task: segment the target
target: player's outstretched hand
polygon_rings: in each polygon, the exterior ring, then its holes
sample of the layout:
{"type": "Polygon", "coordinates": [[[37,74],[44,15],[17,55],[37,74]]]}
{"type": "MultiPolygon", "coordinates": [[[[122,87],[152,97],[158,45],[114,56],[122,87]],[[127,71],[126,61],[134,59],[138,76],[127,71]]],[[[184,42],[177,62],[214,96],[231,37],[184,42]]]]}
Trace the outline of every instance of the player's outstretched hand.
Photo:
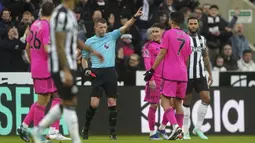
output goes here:
{"type": "Polygon", "coordinates": [[[150,70],[146,71],[147,72],[143,75],[145,76],[144,79],[145,81],[149,81],[152,77],[154,73],[154,69],[151,68],[150,70]]]}
{"type": "Polygon", "coordinates": [[[99,57],[100,62],[102,63],[104,60],[104,58],[102,54],[96,51],[94,51],[93,53],[98,59],[99,57]]]}
{"type": "Polygon", "coordinates": [[[139,17],[143,15],[142,8],[143,7],[140,7],[134,16],[135,17],[139,17]]]}

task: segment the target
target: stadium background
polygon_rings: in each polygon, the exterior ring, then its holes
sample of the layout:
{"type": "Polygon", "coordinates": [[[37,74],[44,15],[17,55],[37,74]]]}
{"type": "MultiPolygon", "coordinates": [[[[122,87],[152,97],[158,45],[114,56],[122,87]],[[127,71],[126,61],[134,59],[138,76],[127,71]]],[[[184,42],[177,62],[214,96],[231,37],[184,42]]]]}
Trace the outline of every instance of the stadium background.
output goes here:
{"type": "MultiPolygon", "coordinates": [[[[255,94],[255,71],[241,71],[238,69],[225,72],[213,71],[214,84],[210,90],[213,103],[212,101],[203,126],[203,130],[212,135],[237,135],[241,134],[254,135],[255,129],[254,121],[255,119],[253,102],[255,99],[254,92],[255,94]]],[[[32,102],[36,100],[36,96],[32,87],[32,80],[28,69],[29,65],[23,59],[23,49],[17,49],[13,48],[7,52],[3,44],[0,44],[0,96],[0,135],[16,135],[16,129],[21,123],[27,113],[32,102]]],[[[137,37],[130,32],[133,37],[131,40],[133,45],[127,48],[133,49],[133,54],[125,56],[125,58],[119,59],[119,51],[116,51],[117,57],[117,65],[125,65],[124,67],[118,68],[120,73],[119,86],[119,90],[120,98],[118,99],[119,105],[118,109],[119,111],[118,129],[120,134],[125,135],[138,135],[149,132],[147,125],[147,119],[146,115],[148,107],[143,101],[144,91],[144,85],[143,76],[144,70],[139,52],[142,47],[142,43],[136,44],[137,37]],[[135,57],[137,61],[133,63],[129,60],[135,57]]],[[[199,0],[201,8],[205,4],[216,4],[219,8],[220,14],[227,22],[232,19],[231,11],[235,11],[235,8],[239,8],[240,12],[239,19],[244,25],[244,35],[249,41],[249,48],[254,52],[254,45],[255,41],[254,36],[255,29],[254,18],[255,7],[251,1],[247,0],[199,0]]],[[[80,90],[77,112],[79,118],[80,126],[84,125],[83,124],[90,91],[90,79],[82,77],[77,77],[80,90]]],[[[92,131],[93,135],[103,135],[107,134],[108,125],[107,121],[108,112],[106,109],[106,103],[102,102],[93,122],[92,123],[92,131]]],[[[14,10],[12,17],[19,16],[21,17],[16,19],[14,26],[22,27],[22,16],[21,14],[30,8],[25,7],[37,4],[33,0],[24,2],[17,0],[0,0],[0,11],[7,7],[11,10],[16,9],[15,4],[20,3],[25,4],[24,8],[21,13],[14,10]],[[19,19],[21,22],[17,22],[19,19]]],[[[106,1],[103,5],[101,1],[88,1],[92,4],[88,6],[99,8],[104,13],[104,17],[108,17],[106,13],[107,9],[102,8],[106,5],[109,4],[111,0],[106,1]]],[[[193,126],[196,118],[193,114],[197,109],[198,96],[194,96],[192,111],[192,118],[191,126],[193,126]]],[[[115,18],[115,21],[130,17],[135,9],[127,9],[127,13],[123,12],[119,16],[115,18]]],[[[190,2],[196,2],[196,0],[183,0],[187,4],[191,4],[183,6],[194,9],[190,2]]],[[[0,27],[4,29],[6,25],[4,22],[2,12],[1,14],[0,27]]],[[[61,120],[63,134],[69,134],[65,125],[61,120]]],[[[162,109],[159,109],[157,119],[160,121],[162,117],[162,109]]],[[[143,29],[139,28],[139,21],[135,29],[138,29],[139,34],[143,33],[143,29]]],[[[0,43],[3,43],[4,39],[9,36],[2,34],[0,43]]],[[[141,2],[136,7],[142,6],[143,0],[136,0],[137,3],[141,2]]],[[[82,14],[83,7],[81,7],[75,11],[82,14]]],[[[121,38],[118,42],[118,46],[122,44],[122,40],[127,38],[121,38]]],[[[156,3],[161,0],[148,0],[156,3]]],[[[35,14],[37,9],[36,8],[30,13],[35,14]]],[[[85,24],[86,30],[92,29],[85,24]]],[[[22,29],[18,32],[23,36],[22,29]]],[[[123,0],[122,4],[127,1],[123,0]]],[[[182,4],[180,0],[176,0],[182,4]]],[[[122,47],[122,46],[116,48],[118,49],[122,47]]],[[[112,0],[118,2],[118,0],[112,0]]],[[[121,22],[116,23],[121,24],[121,22]]]]}

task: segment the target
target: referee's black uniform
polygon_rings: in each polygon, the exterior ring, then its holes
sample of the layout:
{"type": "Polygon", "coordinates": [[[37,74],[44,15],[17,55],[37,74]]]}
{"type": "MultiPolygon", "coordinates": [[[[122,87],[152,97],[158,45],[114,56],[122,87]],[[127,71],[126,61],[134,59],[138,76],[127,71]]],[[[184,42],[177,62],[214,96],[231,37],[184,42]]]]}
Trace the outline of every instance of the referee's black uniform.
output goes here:
{"type": "Polygon", "coordinates": [[[51,34],[50,32],[51,41],[49,51],[49,68],[56,87],[57,87],[60,98],[64,99],[65,100],[69,100],[73,98],[78,93],[78,89],[76,85],[76,79],[77,63],[76,59],[77,41],[77,30],[78,26],[73,12],[62,5],[59,5],[52,14],[50,22],[50,28],[51,34]],[[66,34],[65,46],[64,48],[67,60],[67,62],[71,71],[73,78],[73,86],[69,87],[64,86],[63,82],[64,74],[60,66],[57,50],[55,38],[55,32],[65,32],[66,34]]]}
{"type": "Polygon", "coordinates": [[[197,93],[198,93],[202,91],[208,91],[208,86],[205,73],[203,55],[203,51],[206,50],[206,41],[204,37],[198,34],[195,35],[197,36],[190,36],[191,42],[190,42],[192,49],[192,53],[189,58],[188,73],[188,82],[187,87],[186,94],[188,94],[192,93],[192,91],[194,88],[197,93]]]}

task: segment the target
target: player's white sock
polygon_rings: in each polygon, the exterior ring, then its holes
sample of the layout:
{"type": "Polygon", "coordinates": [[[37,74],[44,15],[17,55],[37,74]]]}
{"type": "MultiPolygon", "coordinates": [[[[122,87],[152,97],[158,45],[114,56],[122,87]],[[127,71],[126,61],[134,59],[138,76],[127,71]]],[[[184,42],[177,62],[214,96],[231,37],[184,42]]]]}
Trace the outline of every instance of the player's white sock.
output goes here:
{"type": "Polygon", "coordinates": [[[156,135],[156,130],[152,130],[154,131],[150,131],[150,136],[154,135],[155,133],[156,135]]]}
{"type": "Polygon", "coordinates": [[[183,106],[184,110],[184,120],[183,125],[184,133],[185,133],[189,132],[189,128],[190,116],[190,107],[185,106],[187,107],[183,106]]]}
{"type": "Polygon", "coordinates": [[[54,134],[56,133],[56,131],[55,127],[50,127],[49,129],[49,133],[47,134],[51,134],[49,135],[54,134]]]}
{"type": "Polygon", "coordinates": [[[75,143],[81,143],[80,137],[79,135],[78,120],[77,115],[75,109],[64,108],[63,111],[63,117],[65,121],[67,124],[70,135],[72,139],[72,142],[75,143]]]}
{"type": "Polygon", "coordinates": [[[41,129],[45,129],[47,128],[53,123],[57,120],[59,120],[61,117],[62,113],[61,108],[62,108],[61,106],[63,105],[55,105],[54,107],[50,109],[46,116],[40,121],[39,126],[41,129]]]}
{"type": "Polygon", "coordinates": [[[195,128],[200,130],[202,126],[205,116],[207,112],[208,106],[208,104],[201,102],[201,104],[199,106],[197,114],[197,123],[195,127],[195,128]]]}
{"type": "Polygon", "coordinates": [[[165,130],[166,126],[166,125],[161,124],[159,128],[159,130],[165,130]]]}

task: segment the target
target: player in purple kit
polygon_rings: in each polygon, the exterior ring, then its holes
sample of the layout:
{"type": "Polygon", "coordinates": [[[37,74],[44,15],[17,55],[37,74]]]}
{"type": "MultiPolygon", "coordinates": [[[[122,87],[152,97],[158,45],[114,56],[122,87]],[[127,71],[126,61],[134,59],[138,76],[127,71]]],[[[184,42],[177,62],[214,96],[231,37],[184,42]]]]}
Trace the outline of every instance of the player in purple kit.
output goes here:
{"type": "MultiPolygon", "coordinates": [[[[162,64],[160,64],[155,71],[153,76],[146,84],[146,85],[145,89],[146,93],[144,101],[150,103],[150,107],[148,113],[148,120],[150,131],[150,139],[153,140],[159,140],[161,139],[158,134],[158,132],[163,136],[163,138],[167,139],[169,137],[166,135],[165,128],[167,123],[167,119],[164,115],[163,118],[162,124],[157,132],[154,128],[155,124],[155,115],[159,104],[160,94],[161,75],[162,71],[162,64]]],[[[152,27],[151,26],[152,32],[148,35],[152,37],[152,40],[148,41],[145,45],[143,49],[143,54],[144,62],[146,70],[152,69],[151,68],[155,61],[160,50],[160,42],[162,35],[164,31],[164,25],[162,25],[158,23],[156,23],[152,27]]]]}
{"type": "MultiPolygon", "coordinates": [[[[33,121],[34,126],[38,126],[39,123],[44,116],[46,107],[52,94],[54,96],[52,102],[52,107],[60,103],[60,99],[55,94],[57,90],[52,79],[48,69],[48,54],[47,50],[50,40],[50,34],[49,36],[50,30],[49,23],[48,23],[51,14],[54,9],[54,4],[50,2],[45,2],[42,7],[41,14],[42,14],[39,20],[37,20],[31,25],[30,29],[29,34],[26,39],[27,43],[26,51],[28,56],[31,68],[31,73],[33,80],[35,92],[38,96],[38,100],[31,107],[28,114],[22,124],[17,130],[22,140],[27,142],[31,142],[27,134],[27,129],[33,121]]],[[[59,126],[59,120],[52,124],[51,128],[55,130],[50,132],[52,133],[48,135],[49,139],[64,140],[72,140],[63,136],[58,132],[59,126]]]]}
{"type": "Polygon", "coordinates": [[[180,29],[180,24],[184,22],[184,14],[177,12],[173,12],[171,15],[171,19],[170,23],[172,29],[168,30],[164,35],[161,42],[161,49],[159,54],[155,62],[150,70],[145,73],[145,81],[149,81],[152,77],[154,73],[156,68],[161,64],[163,64],[162,67],[161,103],[161,104],[165,112],[164,114],[173,127],[173,130],[169,137],[169,140],[175,140],[182,133],[182,129],[181,129],[183,122],[184,113],[182,105],[182,101],[185,96],[187,84],[187,64],[189,56],[192,52],[190,45],[190,38],[185,32],[180,29]],[[173,104],[176,110],[176,114],[174,111],[173,104]]]}

